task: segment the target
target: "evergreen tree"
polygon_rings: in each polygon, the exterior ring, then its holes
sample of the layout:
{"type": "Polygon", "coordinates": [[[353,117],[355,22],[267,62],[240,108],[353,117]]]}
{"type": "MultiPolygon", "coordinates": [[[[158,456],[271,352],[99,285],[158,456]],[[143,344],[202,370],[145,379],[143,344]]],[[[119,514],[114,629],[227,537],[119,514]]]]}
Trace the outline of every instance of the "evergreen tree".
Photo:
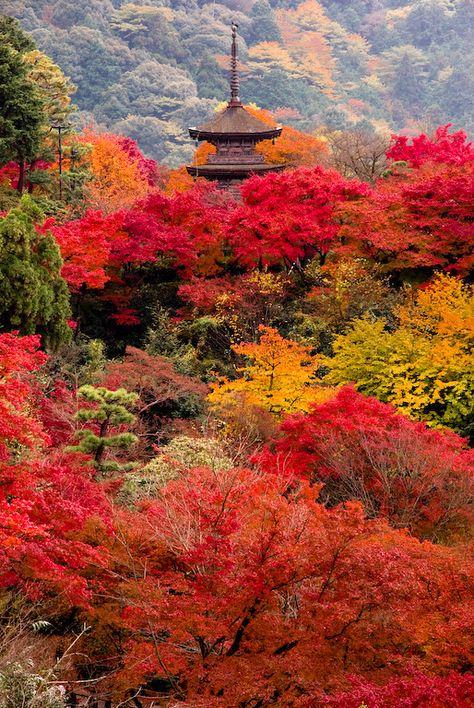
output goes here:
{"type": "Polygon", "coordinates": [[[41,222],[44,218],[42,213],[29,196],[24,195],[16,208],[12,209],[6,216],[0,219],[0,251],[2,255],[0,263],[0,327],[7,330],[18,329],[23,334],[42,334],[42,342],[45,347],[54,349],[70,339],[71,331],[66,322],[70,316],[69,297],[67,286],[61,275],[62,262],[58,247],[51,235],[40,233],[35,227],[35,222],[41,222]]]}
{"type": "Polygon", "coordinates": [[[423,71],[423,67],[420,68],[416,63],[412,61],[410,55],[406,54],[399,59],[398,72],[393,83],[393,93],[402,103],[412,107],[419,106],[425,93],[424,90],[425,77],[423,71]]]}
{"type": "Polygon", "coordinates": [[[257,0],[251,9],[250,16],[252,20],[248,35],[249,44],[256,44],[260,42],[269,42],[274,41],[281,42],[281,35],[275,19],[273,10],[267,0],[257,0]]]}
{"type": "Polygon", "coordinates": [[[200,98],[217,98],[222,100],[226,99],[229,91],[229,87],[228,80],[213,57],[207,51],[199,63],[195,77],[195,81],[197,86],[200,98]]]}
{"type": "Polygon", "coordinates": [[[105,459],[107,449],[126,450],[137,441],[137,436],[127,431],[123,431],[122,426],[133,422],[136,418],[128,409],[134,405],[138,398],[137,394],[128,392],[122,388],[113,391],[103,387],[96,387],[89,385],[84,385],[78,391],[78,396],[88,403],[90,407],[79,409],[76,418],[92,426],[76,431],[76,436],[80,442],[69,450],[92,455],[92,464],[100,472],[116,471],[129,467],[122,465],[115,461],[105,459]],[[115,428],[111,435],[111,428],[115,428]]]}
{"type": "Polygon", "coordinates": [[[19,171],[18,191],[22,193],[24,185],[25,163],[33,161],[39,152],[42,139],[42,129],[44,122],[43,103],[39,90],[28,76],[28,69],[23,59],[23,51],[31,49],[32,44],[28,37],[23,34],[18,24],[9,18],[4,18],[0,23],[0,165],[12,161],[19,163],[19,171]]]}
{"type": "Polygon", "coordinates": [[[418,47],[425,49],[429,48],[433,44],[442,44],[442,43],[450,29],[452,17],[454,13],[452,4],[446,0],[420,0],[413,4],[406,19],[406,27],[405,32],[408,42],[418,47]]]}
{"type": "Polygon", "coordinates": [[[30,36],[23,31],[19,23],[15,18],[7,16],[0,16],[0,44],[9,44],[18,52],[22,54],[36,49],[36,45],[30,36]]]}
{"type": "Polygon", "coordinates": [[[75,91],[75,87],[63,73],[59,66],[52,61],[47,55],[38,50],[31,50],[23,56],[28,69],[28,76],[38,89],[44,104],[43,109],[50,124],[67,122],[75,108],[71,102],[71,96],[75,91]]]}

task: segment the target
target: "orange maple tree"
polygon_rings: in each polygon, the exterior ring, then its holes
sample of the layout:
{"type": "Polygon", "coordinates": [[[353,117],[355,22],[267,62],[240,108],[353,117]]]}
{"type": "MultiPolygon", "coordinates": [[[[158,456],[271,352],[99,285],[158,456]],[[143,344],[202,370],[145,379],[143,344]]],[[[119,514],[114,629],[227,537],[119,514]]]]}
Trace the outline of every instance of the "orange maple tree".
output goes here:
{"type": "Polygon", "coordinates": [[[261,406],[278,416],[285,412],[308,410],[312,401],[325,399],[333,394],[333,389],[318,386],[314,375],[320,365],[318,358],[311,356],[309,347],[284,338],[273,328],[259,325],[260,341],[239,344],[232,347],[235,353],[247,359],[249,363],[238,369],[241,377],[233,381],[223,378],[212,386],[212,391],[208,398],[217,409],[224,409],[232,403],[236,396],[244,396],[250,404],[261,406]]]}
{"type": "Polygon", "coordinates": [[[235,707],[270,700],[279,705],[297,705],[303,699],[310,705],[322,705],[326,693],[347,688],[349,674],[383,682],[391,676],[405,676],[411,669],[445,671],[458,669],[468,656],[471,614],[472,568],[466,567],[460,554],[419,541],[376,520],[366,520],[360,506],[354,503],[327,509],[317,501],[318,488],[303,482],[293,487],[276,475],[263,476],[255,471],[195,469],[164,486],[158,499],[146,503],[141,522],[122,524],[123,542],[118,545],[117,585],[110,594],[121,599],[108,617],[109,628],[117,621],[128,635],[121,668],[112,679],[122,694],[149,680],[159,681],[169,696],[192,703],[235,707]]]}
{"type": "Polygon", "coordinates": [[[89,130],[84,133],[81,140],[93,147],[88,158],[93,176],[93,180],[87,187],[87,197],[90,207],[98,209],[107,214],[122,208],[130,207],[139,199],[144,198],[149,192],[153,184],[153,172],[156,167],[153,161],[147,160],[141,154],[134,143],[129,139],[107,133],[98,134],[89,130]]]}

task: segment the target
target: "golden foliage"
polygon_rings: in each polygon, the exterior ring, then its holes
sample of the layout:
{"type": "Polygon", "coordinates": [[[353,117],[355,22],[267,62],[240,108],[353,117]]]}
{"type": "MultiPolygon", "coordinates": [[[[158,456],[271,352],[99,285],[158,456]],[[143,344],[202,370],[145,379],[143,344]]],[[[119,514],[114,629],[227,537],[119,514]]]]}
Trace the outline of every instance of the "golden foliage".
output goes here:
{"type": "Polygon", "coordinates": [[[231,347],[235,353],[250,360],[246,365],[238,369],[241,377],[233,381],[222,378],[212,385],[212,391],[208,397],[213,407],[219,409],[232,407],[232,401],[238,402],[244,396],[247,404],[262,407],[278,417],[285,413],[300,411],[308,411],[312,402],[322,402],[333,395],[334,389],[319,386],[314,376],[320,365],[320,359],[310,355],[310,348],[296,342],[283,338],[275,329],[261,325],[259,329],[261,337],[259,343],[244,343],[231,347]]]}
{"type": "Polygon", "coordinates": [[[173,194],[187,191],[193,187],[194,183],[194,179],[187,171],[185,165],[170,171],[168,177],[166,184],[165,191],[168,194],[173,194]]]}
{"type": "Polygon", "coordinates": [[[349,332],[337,337],[334,343],[334,358],[325,358],[324,362],[331,370],[325,380],[332,384],[354,383],[362,391],[394,405],[402,412],[415,419],[422,420],[435,427],[450,427],[459,432],[463,432],[463,423],[472,416],[472,402],[474,395],[474,300],[471,290],[455,278],[445,274],[438,274],[427,288],[420,289],[395,311],[400,326],[393,332],[388,331],[383,321],[371,321],[367,318],[356,320],[349,332]]]}
{"type": "Polygon", "coordinates": [[[332,95],[335,84],[334,75],[337,67],[327,37],[337,29],[342,29],[338,24],[329,20],[320,4],[314,0],[307,0],[294,9],[282,10],[277,10],[277,21],[283,41],[285,49],[297,67],[296,75],[311,80],[328,95],[332,95]]]}

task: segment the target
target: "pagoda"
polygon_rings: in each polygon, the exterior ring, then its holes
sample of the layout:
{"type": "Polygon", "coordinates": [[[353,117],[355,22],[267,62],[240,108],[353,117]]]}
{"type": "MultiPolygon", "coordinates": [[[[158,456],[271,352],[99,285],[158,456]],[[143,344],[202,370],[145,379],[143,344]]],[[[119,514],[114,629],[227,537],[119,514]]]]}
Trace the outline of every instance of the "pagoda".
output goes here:
{"type": "Polygon", "coordinates": [[[197,141],[207,141],[216,147],[216,153],[208,155],[207,164],[186,166],[188,173],[195,177],[203,177],[209,180],[217,181],[219,187],[235,191],[243,180],[253,174],[264,174],[271,171],[281,171],[285,165],[274,165],[266,163],[263,156],[255,151],[256,146],[260,141],[277,138],[281,133],[282,127],[272,127],[251,115],[244,107],[240,99],[239,92],[240,85],[238,67],[236,31],[238,26],[232,22],[231,68],[230,77],[230,100],[226,108],[208,122],[199,127],[188,128],[191,138],[197,141]]]}

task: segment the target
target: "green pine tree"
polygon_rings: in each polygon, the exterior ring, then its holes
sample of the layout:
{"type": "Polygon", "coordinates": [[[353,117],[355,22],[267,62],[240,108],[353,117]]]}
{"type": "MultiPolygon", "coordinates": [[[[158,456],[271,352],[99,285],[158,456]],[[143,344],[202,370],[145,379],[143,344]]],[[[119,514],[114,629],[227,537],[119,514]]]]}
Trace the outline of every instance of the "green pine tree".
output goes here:
{"type": "Polygon", "coordinates": [[[5,217],[0,217],[0,251],[2,255],[0,262],[0,327],[8,330],[17,329],[23,334],[41,333],[43,346],[50,349],[54,349],[70,340],[71,331],[66,322],[70,318],[69,293],[66,283],[61,276],[62,262],[59,249],[51,234],[39,234],[34,225],[44,220],[44,214],[28,195],[23,195],[17,207],[13,208],[5,217]]]}
{"type": "Polygon", "coordinates": [[[78,396],[93,407],[81,408],[77,414],[77,420],[94,425],[93,429],[88,427],[78,430],[75,434],[79,441],[78,445],[70,447],[70,451],[82,452],[92,456],[91,464],[101,473],[111,472],[129,468],[131,465],[122,465],[115,461],[105,459],[108,450],[126,450],[138,440],[137,436],[127,431],[120,431],[121,426],[133,423],[135,417],[129,410],[135,403],[138,397],[136,393],[129,393],[123,388],[112,391],[102,387],[96,387],[89,385],[84,385],[78,391],[78,396]]]}

